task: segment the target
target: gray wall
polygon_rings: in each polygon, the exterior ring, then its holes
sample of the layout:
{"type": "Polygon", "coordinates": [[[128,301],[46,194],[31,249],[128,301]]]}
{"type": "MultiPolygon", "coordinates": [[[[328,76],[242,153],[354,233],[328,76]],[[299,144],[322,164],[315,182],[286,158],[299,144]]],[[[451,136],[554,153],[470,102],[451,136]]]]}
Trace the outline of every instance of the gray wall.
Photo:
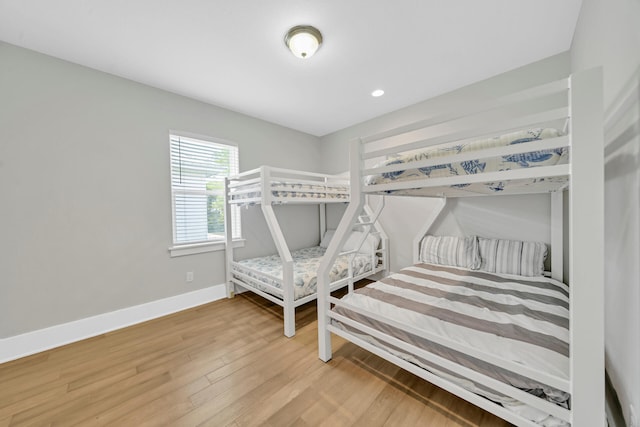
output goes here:
{"type": "MultiPolygon", "coordinates": [[[[433,116],[445,111],[449,111],[467,101],[494,97],[551,80],[565,77],[569,74],[570,58],[567,52],[529,65],[368,121],[326,136],[322,137],[322,170],[332,173],[341,172],[348,168],[348,142],[355,138],[364,136],[433,116]]],[[[550,198],[546,195],[527,196],[504,196],[488,198],[471,198],[463,200],[450,200],[434,227],[434,233],[459,235],[474,234],[504,238],[550,242],[550,198]]],[[[414,236],[421,228],[434,205],[434,200],[418,198],[387,197],[386,206],[380,219],[390,238],[390,271],[396,271],[412,263],[412,252],[411,243],[414,236]]],[[[373,198],[373,203],[379,203],[373,198]]]]}
{"type": "Polygon", "coordinates": [[[609,133],[605,134],[605,299],[606,367],[620,400],[627,424],[631,422],[630,405],[634,405],[637,418],[640,408],[640,280],[640,178],[640,2],[636,0],[584,0],[571,51],[572,70],[576,71],[602,65],[604,74],[605,129],[613,124],[612,117],[619,112],[623,118],[622,129],[626,129],[621,138],[612,138],[609,133]],[[625,99],[627,104],[620,107],[625,99]]]}
{"type": "MultiPolygon", "coordinates": [[[[0,242],[0,338],[7,337],[171,296],[224,282],[224,255],[222,251],[172,258],[167,250],[172,241],[168,132],[172,129],[226,139],[239,144],[241,171],[264,164],[318,171],[320,148],[316,137],[302,133],[0,42],[0,242]],[[186,271],[194,271],[194,283],[185,283],[186,271]]],[[[308,246],[318,242],[317,227],[309,227],[309,221],[317,223],[316,208],[300,207],[278,213],[291,227],[287,234],[292,247],[308,246]]],[[[245,235],[249,238],[245,252],[250,254],[270,250],[260,245],[271,241],[266,226],[252,217],[261,216],[252,209],[243,211],[245,235]]]]}

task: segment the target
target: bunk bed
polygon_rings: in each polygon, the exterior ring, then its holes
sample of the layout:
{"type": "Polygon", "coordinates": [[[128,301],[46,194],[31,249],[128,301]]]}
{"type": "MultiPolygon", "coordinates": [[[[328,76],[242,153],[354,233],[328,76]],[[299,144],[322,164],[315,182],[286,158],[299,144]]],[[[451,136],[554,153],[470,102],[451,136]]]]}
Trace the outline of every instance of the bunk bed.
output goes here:
{"type": "MultiPolygon", "coordinates": [[[[348,177],[315,173],[264,166],[229,177],[225,181],[225,207],[226,229],[233,230],[231,209],[252,206],[260,206],[277,250],[277,254],[256,258],[236,260],[229,231],[227,234],[226,257],[226,276],[229,297],[235,296],[236,287],[251,291],[282,307],[284,314],[284,335],[291,338],[295,333],[295,308],[316,299],[317,269],[335,230],[327,230],[326,204],[349,202],[350,188],[348,177]],[[290,251],[273,209],[274,205],[284,205],[289,204],[318,204],[320,217],[320,246],[290,251]]],[[[363,205],[348,240],[337,258],[332,262],[329,287],[331,291],[347,286],[351,289],[354,282],[387,269],[387,238],[379,223],[370,220],[375,214],[368,205],[363,205]]]]}
{"type": "Polygon", "coordinates": [[[351,201],[318,270],[318,308],[319,358],[327,363],[332,357],[330,334],[336,334],[518,426],[604,426],[603,197],[602,70],[593,69],[518,92],[461,106],[458,110],[353,141],[350,146],[351,201]],[[367,195],[437,197],[440,201],[413,242],[414,265],[338,299],[328,294],[327,273],[367,195]],[[447,198],[549,193],[551,200],[551,277],[540,276],[541,268],[496,266],[495,247],[516,245],[524,259],[523,245],[531,248],[532,242],[482,240],[476,236],[456,237],[424,236],[445,206],[447,198]],[[568,221],[568,260],[564,260],[563,224],[568,221]],[[563,266],[569,262],[568,286],[564,284],[563,266]],[[564,210],[563,197],[567,194],[569,209],[564,210]]]}

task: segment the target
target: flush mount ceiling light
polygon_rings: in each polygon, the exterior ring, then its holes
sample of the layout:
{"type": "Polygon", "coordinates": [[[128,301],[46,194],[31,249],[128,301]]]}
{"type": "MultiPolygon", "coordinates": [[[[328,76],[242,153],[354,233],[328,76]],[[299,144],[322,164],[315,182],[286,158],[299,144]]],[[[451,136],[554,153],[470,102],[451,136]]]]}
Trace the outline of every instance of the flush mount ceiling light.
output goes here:
{"type": "Polygon", "coordinates": [[[385,94],[384,90],[380,89],[376,89],[370,94],[374,97],[379,97],[385,94]]]}
{"type": "Polygon", "coordinates": [[[284,40],[286,45],[296,57],[304,59],[311,57],[318,49],[322,43],[322,36],[319,30],[312,26],[306,26],[302,25],[293,27],[286,33],[284,40]]]}

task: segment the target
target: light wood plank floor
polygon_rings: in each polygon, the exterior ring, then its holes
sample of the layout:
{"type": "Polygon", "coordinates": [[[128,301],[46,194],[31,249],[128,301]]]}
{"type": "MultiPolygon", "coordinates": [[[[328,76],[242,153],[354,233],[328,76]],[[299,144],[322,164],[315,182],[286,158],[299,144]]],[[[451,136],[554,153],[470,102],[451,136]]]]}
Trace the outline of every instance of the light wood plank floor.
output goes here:
{"type": "Polygon", "coordinates": [[[315,302],[297,309],[297,335],[289,340],[282,335],[282,309],[249,292],[230,300],[223,300],[11,362],[0,365],[0,427],[29,425],[46,426],[98,425],[131,426],[173,425],[178,426],[290,426],[431,426],[510,426],[506,422],[339,338],[334,336],[334,357],[327,365],[317,358],[317,328],[315,302]]]}

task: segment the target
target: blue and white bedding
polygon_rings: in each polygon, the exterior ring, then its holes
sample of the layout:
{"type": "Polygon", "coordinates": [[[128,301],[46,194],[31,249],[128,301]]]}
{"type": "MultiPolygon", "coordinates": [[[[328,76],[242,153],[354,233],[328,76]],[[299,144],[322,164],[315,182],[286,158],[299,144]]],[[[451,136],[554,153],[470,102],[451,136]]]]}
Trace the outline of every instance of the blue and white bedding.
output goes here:
{"type": "MultiPolygon", "coordinates": [[[[564,379],[569,379],[569,291],[567,285],[548,278],[489,273],[462,268],[422,263],[404,269],[343,297],[343,301],[371,313],[448,338],[459,344],[474,348],[564,379]]],[[[566,408],[570,406],[570,395],[529,378],[440,345],[344,307],[334,307],[334,311],[363,324],[503,382],[566,408]]],[[[458,384],[473,392],[500,403],[508,409],[545,426],[567,426],[562,421],[480,384],[467,380],[452,372],[360,332],[334,320],[334,325],[354,333],[369,342],[458,384]]]]}
{"type": "MultiPolygon", "coordinates": [[[[317,292],[317,270],[322,257],[326,253],[326,248],[319,246],[297,250],[291,253],[294,264],[294,299],[298,299],[317,292]]],[[[278,254],[269,256],[238,261],[237,264],[283,279],[282,263],[278,254]]],[[[350,255],[344,255],[338,257],[330,272],[330,281],[334,282],[348,276],[348,264],[350,255]]],[[[353,262],[353,274],[356,276],[372,270],[372,256],[359,253],[356,253],[353,262]]],[[[278,288],[282,287],[276,280],[266,279],[267,283],[278,288]]],[[[254,273],[246,272],[250,276],[264,281],[265,277],[254,273]]],[[[265,287],[255,286],[261,291],[270,292],[265,287]]]]}
{"type": "MultiPolygon", "coordinates": [[[[327,199],[337,201],[348,201],[350,189],[348,185],[326,185],[303,184],[292,182],[272,182],[270,185],[271,193],[273,196],[281,198],[301,199],[327,199]]],[[[257,183],[251,187],[242,187],[245,188],[252,188],[255,190],[247,193],[237,194],[230,193],[232,201],[240,201],[248,199],[257,198],[261,197],[261,184],[257,183]]]]}
{"type": "MultiPolygon", "coordinates": [[[[408,169],[368,176],[366,180],[366,185],[380,184],[429,178],[437,178],[476,174],[485,172],[502,171],[568,163],[568,148],[559,148],[476,160],[472,160],[419,168],[411,168],[407,165],[408,169]]],[[[559,130],[546,128],[514,132],[497,137],[469,142],[443,148],[434,148],[409,152],[396,157],[390,158],[377,166],[386,166],[416,162],[430,159],[486,149],[506,146],[562,136],[559,130]]],[[[400,195],[437,196],[444,192],[451,196],[474,194],[494,194],[504,192],[511,194],[526,193],[535,189],[536,192],[552,191],[568,181],[568,177],[552,177],[506,181],[454,185],[444,188],[422,188],[403,190],[393,190],[385,192],[400,195]]]]}

